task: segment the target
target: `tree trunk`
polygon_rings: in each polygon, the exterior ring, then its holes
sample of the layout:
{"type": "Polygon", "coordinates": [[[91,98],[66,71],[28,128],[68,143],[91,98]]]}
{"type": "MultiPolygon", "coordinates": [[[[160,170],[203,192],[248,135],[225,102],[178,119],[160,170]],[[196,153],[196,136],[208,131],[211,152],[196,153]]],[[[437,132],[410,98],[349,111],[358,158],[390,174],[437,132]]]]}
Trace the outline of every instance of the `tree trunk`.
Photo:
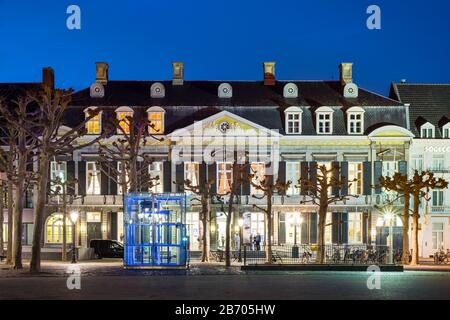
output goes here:
{"type": "Polygon", "coordinates": [[[17,175],[15,202],[13,217],[13,246],[12,250],[13,266],[14,269],[22,269],[22,238],[23,228],[22,224],[23,218],[24,196],[25,190],[25,182],[26,158],[27,160],[26,152],[22,149],[19,153],[18,157],[17,166],[17,175]]]}
{"type": "Polygon", "coordinates": [[[67,216],[67,199],[66,195],[67,191],[66,189],[67,183],[68,182],[64,181],[62,186],[63,206],[63,232],[62,253],[62,261],[67,261],[67,222],[66,224],[67,216]]]}
{"type": "Polygon", "coordinates": [[[209,199],[203,199],[204,203],[202,205],[202,211],[203,209],[202,218],[203,231],[202,238],[202,262],[209,262],[209,254],[211,242],[210,226],[211,216],[211,210],[209,204],[209,199]]]}
{"type": "Polygon", "coordinates": [[[402,217],[403,228],[403,232],[402,261],[403,265],[408,265],[409,263],[409,219],[410,201],[410,197],[409,193],[405,193],[405,198],[404,211],[402,217]]]}
{"type": "Polygon", "coordinates": [[[13,234],[13,216],[14,204],[13,183],[10,179],[8,182],[7,189],[7,194],[8,216],[8,237],[7,252],[7,256],[6,263],[8,264],[12,264],[12,256],[13,234]]]}
{"type": "Polygon", "coordinates": [[[137,163],[136,159],[131,158],[129,162],[130,167],[129,174],[129,182],[130,180],[129,187],[129,192],[137,192],[137,163]]]}
{"type": "Polygon", "coordinates": [[[231,267],[231,226],[233,211],[233,206],[234,196],[233,191],[230,195],[229,199],[228,212],[226,219],[226,234],[225,257],[225,263],[227,267],[231,267]]]}
{"type": "Polygon", "coordinates": [[[35,211],[34,228],[33,240],[32,249],[32,255],[30,265],[30,272],[40,272],[41,262],[41,241],[43,233],[44,225],[45,206],[47,193],[48,173],[49,160],[47,154],[41,153],[39,164],[39,173],[40,177],[38,183],[38,192],[35,211]]]}
{"type": "Polygon", "coordinates": [[[419,213],[420,197],[420,193],[416,192],[415,194],[414,192],[414,198],[413,219],[413,224],[412,245],[412,257],[411,266],[415,266],[419,264],[419,248],[418,241],[419,217],[420,217],[419,213]]]}
{"type": "Polygon", "coordinates": [[[273,263],[272,256],[272,244],[271,240],[272,230],[272,195],[268,193],[267,198],[267,202],[266,223],[266,231],[265,244],[266,262],[267,264],[271,264],[273,263]]]}
{"type": "Polygon", "coordinates": [[[325,231],[326,221],[327,207],[328,207],[325,203],[321,203],[320,207],[319,208],[319,213],[318,234],[318,242],[317,255],[316,262],[319,264],[323,264],[325,259],[325,231]]]}
{"type": "Polygon", "coordinates": [[[3,256],[4,254],[4,240],[3,242],[4,236],[3,232],[4,216],[4,193],[3,180],[0,184],[0,255],[3,256]]]}

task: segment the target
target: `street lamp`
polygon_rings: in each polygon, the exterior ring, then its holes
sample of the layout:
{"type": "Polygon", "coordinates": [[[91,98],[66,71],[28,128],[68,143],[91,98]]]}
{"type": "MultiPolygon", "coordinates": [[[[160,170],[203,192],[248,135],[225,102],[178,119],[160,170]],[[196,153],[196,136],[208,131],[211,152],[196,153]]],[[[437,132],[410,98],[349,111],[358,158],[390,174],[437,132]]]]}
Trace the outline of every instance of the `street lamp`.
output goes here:
{"type": "Polygon", "coordinates": [[[73,245],[72,256],[72,263],[77,263],[76,252],[76,224],[78,220],[79,216],[78,212],[76,211],[72,211],[70,214],[70,219],[73,225],[72,226],[72,237],[73,237],[72,241],[73,245]]]}
{"type": "Polygon", "coordinates": [[[299,214],[295,214],[291,219],[291,223],[294,224],[294,245],[292,248],[292,258],[299,258],[299,248],[297,244],[297,228],[299,225],[300,227],[303,222],[303,216],[302,218],[299,214]]]}
{"type": "Polygon", "coordinates": [[[242,218],[241,218],[239,219],[238,220],[238,224],[240,232],[240,238],[239,249],[238,262],[242,262],[242,251],[243,233],[243,226],[244,222],[242,218]]]}

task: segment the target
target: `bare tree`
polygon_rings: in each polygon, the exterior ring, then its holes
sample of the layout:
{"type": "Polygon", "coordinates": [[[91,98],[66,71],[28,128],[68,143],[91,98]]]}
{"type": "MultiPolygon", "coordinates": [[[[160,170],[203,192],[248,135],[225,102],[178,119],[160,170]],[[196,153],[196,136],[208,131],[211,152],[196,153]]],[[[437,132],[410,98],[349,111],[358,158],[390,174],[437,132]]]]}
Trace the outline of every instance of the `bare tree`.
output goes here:
{"type": "Polygon", "coordinates": [[[4,254],[4,236],[3,232],[4,216],[4,196],[5,194],[4,181],[0,179],[0,256],[3,256],[4,254]]]}
{"type": "Polygon", "coordinates": [[[212,189],[216,182],[215,179],[209,179],[205,181],[200,181],[199,185],[195,185],[188,179],[181,182],[175,182],[179,185],[184,185],[184,191],[192,192],[195,196],[191,200],[191,202],[197,201],[197,203],[201,206],[200,215],[200,220],[202,224],[202,235],[201,239],[202,255],[201,262],[210,262],[210,234],[211,212],[211,200],[217,197],[217,193],[212,189]]]}
{"type": "Polygon", "coordinates": [[[318,252],[316,262],[321,264],[324,263],[325,255],[325,236],[326,218],[329,205],[342,201],[350,199],[352,197],[358,197],[355,195],[343,195],[338,192],[329,192],[335,190],[341,190],[346,184],[349,188],[352,183],[358,180],[348,181],[348,177],[341,177],[339,164],[335,163],[329,170],[325,165],[318,166],[317,164],[310,166],[309,171],[309,176],[317,177],[314,179],[309,179],[306,177],[301,177],[298,182],[300,184],[296,187],[302,188],[303,192],[307,194],[307,198],[301,201],[301,204],[312,203],[319,207],[318,213],[319,217],[318,230],[318,252]]]}
{"type": "Polygon", "coordinates": [[[411,265],[415,265],[419,264],[419,253],[418,240],[419,220],[420,216],[419,211],[420,204],[422,199],[427,200],[429,191],[435,189],[446,189],[448,186],[448,182],[442,178],[435,178],[433,173],[429,171],[421,172],[415,171],[414,176],[409,180],[407,176],[403,176],[399,173],[395,173],[393,177],[380,177],[380,185],[389,191],[394,191],[405,197],[404,209],[402,217],[403,227],[403,263],[407,263],[409,260],[409,247],[405,246],[405,242],[409,242],[408,232],[410,211],[409,207],[410,197],[412,197],[413,203],[412,218],[413,222],[412,245],[412,258],[411,265]],[[405,252],[405,247],[408,250],[405,252]]]}
{"type": "Polygon", "coordinates": [[[260,191],[262,195],[252,195],[252,197],[260,200],[266,198],[266,206],[264,207],[254,204],[253,207],[261,211],[265,214],[265,228],[266,232],[265,243],[265,247],[266,263],[271,265],[273,261],[272,246],[273,222],[273,200],[274,195],[279,195],[284,196],[287,190],[292,183],[291,181],[283,182],[279,180],[275,183],[273,181],[273,176],[265,175],[263,179],[258,179],[257,174],[255,173],[251,173],[248,177],[250,183],[255,189],[260,191]]]}

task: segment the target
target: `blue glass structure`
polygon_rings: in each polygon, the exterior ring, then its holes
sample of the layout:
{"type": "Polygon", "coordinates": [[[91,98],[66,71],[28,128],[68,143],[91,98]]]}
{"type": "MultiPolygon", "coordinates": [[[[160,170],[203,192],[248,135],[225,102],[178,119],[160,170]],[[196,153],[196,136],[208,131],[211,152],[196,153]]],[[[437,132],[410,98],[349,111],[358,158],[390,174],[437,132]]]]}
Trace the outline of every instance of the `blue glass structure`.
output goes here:
{"type": "Polygon", "coordinates": [[[124,246],[124,266],[127,268],[186,268],[188,264],[188,243],[186,233],[186,199],[184,194],[171,194],[130,193],[125,195],[124,200],[124,227],[125,231],[124,246]]]}

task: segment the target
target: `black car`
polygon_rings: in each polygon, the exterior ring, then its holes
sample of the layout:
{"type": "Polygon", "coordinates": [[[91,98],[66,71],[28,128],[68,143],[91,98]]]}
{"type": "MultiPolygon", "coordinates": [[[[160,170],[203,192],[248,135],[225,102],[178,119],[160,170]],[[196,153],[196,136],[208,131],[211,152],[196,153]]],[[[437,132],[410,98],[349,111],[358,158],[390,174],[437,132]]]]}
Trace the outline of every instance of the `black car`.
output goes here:
{"type": "Polygon", "coordinates": [[[90,243],[90,248],[93,248],[95,254],[99,259],[104,258],[123,258],[124,254],[124,249],[122,244],[117,241],[113,240],[91,240],[90,243]]]}

